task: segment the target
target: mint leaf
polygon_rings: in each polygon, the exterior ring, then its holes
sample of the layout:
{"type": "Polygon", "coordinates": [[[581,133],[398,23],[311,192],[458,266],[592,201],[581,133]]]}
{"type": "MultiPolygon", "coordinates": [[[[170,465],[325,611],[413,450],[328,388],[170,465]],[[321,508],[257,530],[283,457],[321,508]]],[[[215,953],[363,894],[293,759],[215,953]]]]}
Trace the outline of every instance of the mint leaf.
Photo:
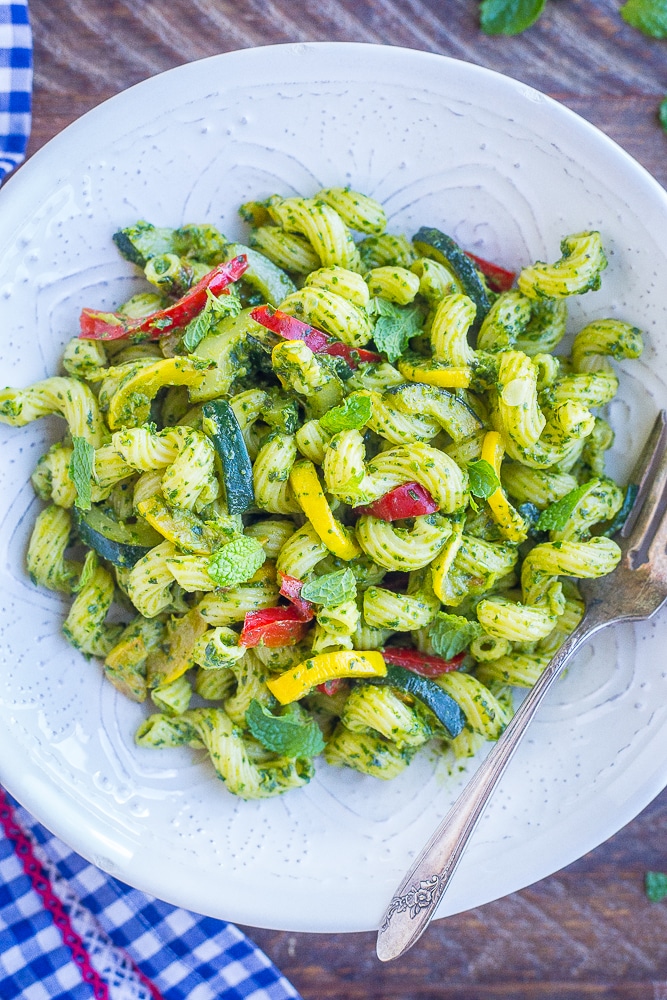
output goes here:
{"type": "Polygon", "coordinates": [[[356,580],[352,571],[348,568],[319,576],[308,582],[302,588],[300,596],[305,600],[328,607],[336,606],[354,598],[356,594],[356,580]]]}
{"type": "Polygon", "coordinates": [[[383,352],[391,363],[395,362],[406,351],[410,339],[422,330],[422,315],[420,309],[414,305],[406,306],[399,306],[380,297],[375,297],[370,311],[378,316],[374,329],[373,338],[379,351],[383,352]]]}
{"type": "Polygon", "coordinates": [[[266,559],[266,554],[260,543],[255,539],[245,535],[240,535],[229,542],[211,556],[208,565],[208,573],[217,585],[221,587],[233,587],[250,579],[264,563],[266,559]]]}
{"type": "Polygon", "coordinates": [[[631,26],[651,37],[661,39],[667,38],[667,0],[628,0],[620,9],[621,17],[631,26]]]}
{"type": "Polygon", "coordinates": [[[494,469],[490,463],[483,459],[477,461],[468,463],[467,468],[469,475],[469,485],[470,491],[474,496],[482,499],[486,499],[490,496],[500,487],[500,483],[494,469]]]}
{"type": "Polygon", "coordinates": [[[207,305],[188,325],[183,336],[183,345],[187,351],[193,351],[208,334],[211,330],[213,319],[213,314],[207,305]]]}
{"type": "Polygon", "coordinates": [[[450,659],[467,648],[474,639],[480,636],[483,632],[481,625],[464,617],[440,612],[430,627],[429,634],[435,652],[445,659],[450,659]]]}
{"type": "Polygon", "coordinates": [[[553,503],[543,511],[535,525],[535,529],[544,531],[555,530],[560,530],[565,527],[576,506],[591,488],[590,481],[572,490],[559,500],[553,503]]]}
{"type": "Polygon", "coordinates": [[[667,132],[667,95],[661,102],[659,106],[658,113],[658,117],[661,125],[664,131],[667,132]]]}
{"type": "Polygon", "coordinates": [[[98,555],[95,550],[90,549],[86,554],[80,576],[78,581],[72,588],[73,593],[79,593],[83,588],[89,584],[99,564],[98,555]]]}
{"type": "Polygon", "coordinates": [[[483,31],[491,35],[517,35],[528,28],[537,21],[545,6],[545,0],[482,0],[480,12],[480,24],[483,31]]]}
{"type": "Polygon", "coordinates": [[[218,321],[226,316],[238,315],[241,305],[237,295],[233,292],[217,297],[207,288],[207,301],[202,311],[186,326],[182,341],[183,345],[187,351],[193,351],[210,332],[218,321]]]}
{"type": "Polygon", "coordinates": [[[90,510],[92,501],[92,478],[94,470],[95,450],[92,444],[86,438],[74,436],[72,440],[73,444],[73,452],[70,462],[68,472],[69,478],[73,481],[77,495],[75,506],[82,510],[90,510]]]}
{"type": "Polygon", "coordinates": [[[297,705],[289,705],[281,716],[274,716],[253,697],[246,712],[246,724],[252,735],[266,748],[289,758],[317,756],[323,749],[325,745],[320,729],[312,718],[305,721],[297,705]]]}
{"type": "Polygon", "coordinates": [[[362,428],[370,418],[372,407],[371,398],[364,395],[351,395],[344,400],[342,404],[331,409],[321,417],[319,421],[324,430],[332,434],[345,430],[362,428]]]}
{"type": "Polygon", "coordinates": [[[667,874],[662,872],[648,871],[645,875],[645,892],[648,899],[652,902],[658,902],[667,897],[667,874]]]}

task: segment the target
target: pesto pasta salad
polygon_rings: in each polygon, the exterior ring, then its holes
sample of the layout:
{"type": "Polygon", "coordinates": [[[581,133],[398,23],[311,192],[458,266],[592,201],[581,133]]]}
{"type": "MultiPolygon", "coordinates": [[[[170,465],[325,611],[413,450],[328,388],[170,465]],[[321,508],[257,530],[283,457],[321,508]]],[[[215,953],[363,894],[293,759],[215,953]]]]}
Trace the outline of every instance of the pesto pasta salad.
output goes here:
{"type": "Polygon", "coordinates": [[[613,538],[632,497],[603,471],[613,432],[600,412],[619,387],[612,361],[640,355],[641,331],[615,318],[594,318],[575,333],[569,352],[555,353],[566,331],[568,298],[598,289],[607,260],[598,231],[565,235],[554,263],[529,263],[517,275],[468,253],[440,229],[424,227],[412,238],[388,232],[380,203],[348,188],[330,188],[309,197],[273,197],[241,206],[247,242],[231,242],[210,224],[159,229],[143,220],[113,235],[119,252],[146,276],[146,288],[111,313],[82,309],[79,334],[65,346],[62,374],[0,393],[0,420],[18,427],[52,413],[65,419],[67,433],[39,459],[31,480],[43,504],[29,542],[26,565],[35,584],[72,595],[63,633],[85,656],[98,658],[109,682],[130,699],[150,705],[135,737],[141,747],[203,747],[229,791],[245,798],[269,797],[309,782],[316,758],[380,778],[391,779],[428,743],[436,753],[468,755],[501,733],[512,712],[511,688],[530,687],[584,612],[575,580],[609,574],[621,555],[613,538]]]}

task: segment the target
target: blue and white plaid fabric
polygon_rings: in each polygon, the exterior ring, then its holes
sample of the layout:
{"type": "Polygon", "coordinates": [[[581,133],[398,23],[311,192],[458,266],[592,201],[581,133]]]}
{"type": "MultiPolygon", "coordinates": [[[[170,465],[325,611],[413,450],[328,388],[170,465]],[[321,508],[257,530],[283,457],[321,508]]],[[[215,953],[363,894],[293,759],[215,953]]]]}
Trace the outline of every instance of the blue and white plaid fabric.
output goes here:
{"type": "Polygon", "coordinates": [[[32,41],[28,13],[27,0],[17,0],[11,3],[0,2],[0,180],[24,159],[31,126],[32,64],[32,41]]]}
{"type": "MultiPolygon", "coordinates": [[[[300,1000],[297,992],[260,950],[236,926],[171,906],[131,888],[92,866],[54,837],[0,788],[0,810],[3,822],[0,828],[0,1000],[249,1000],[300,1000]]],[[[31,129],[32,41],[26,0],[7,3],[0,2],[0,181],[24,159],[31,129]]]]}
{"type": "Polygon", "coordinates": [[[230,1000],[299,1000],[299,994],[260,950],[235,926],[163,903],[114,879],[81,858],[34,820],[29,814],[5,793],[5,834],[0,841],[0,999],[5,1000],[230,1000]],[[6,835],[6,816],[9,811],[16,828],[16,837],[6,835]],[[21,846],[22,834],[30,841],[30,849],[21,846]]]}

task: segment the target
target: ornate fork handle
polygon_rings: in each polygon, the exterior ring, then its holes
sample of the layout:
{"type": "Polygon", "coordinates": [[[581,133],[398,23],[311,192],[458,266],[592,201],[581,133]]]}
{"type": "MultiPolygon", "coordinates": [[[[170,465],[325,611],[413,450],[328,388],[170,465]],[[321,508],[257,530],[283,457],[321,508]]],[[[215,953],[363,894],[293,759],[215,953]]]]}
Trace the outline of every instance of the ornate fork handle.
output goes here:
{"type": "Polygon", "coordinates": [[[429,924],[465,850],[467,844],[491,796],[544,697],[575,651],[593,634],[614,621],[602,616],[601,610],[593,604],[578,626],[564,642],[518,709],[504,732],[466,786],[450,812],[435,831],[396,891],[384,915],[377,941],[377,955],[385,962],[398,957],[413,945],[429,924]]]}
{"type": "Polygon", "coordinates": [[[604,627],[620,621],[643,621],[653,616],[667,601],[667,412],[663,410],[658,415],[630,479],[637,489],[635,501],[619,535],[622,557],[614,573],[596,580],[585,581],[586,612],[581,622],[553,657],[501,736],[416,860],[398,888],[387,909],[378,935],[377,954],[383,962],[398,957],[411,947],[428,925],[454,873],[474,829],[527,728],[551,686],[573,654],[589,637],[604,627]]]}

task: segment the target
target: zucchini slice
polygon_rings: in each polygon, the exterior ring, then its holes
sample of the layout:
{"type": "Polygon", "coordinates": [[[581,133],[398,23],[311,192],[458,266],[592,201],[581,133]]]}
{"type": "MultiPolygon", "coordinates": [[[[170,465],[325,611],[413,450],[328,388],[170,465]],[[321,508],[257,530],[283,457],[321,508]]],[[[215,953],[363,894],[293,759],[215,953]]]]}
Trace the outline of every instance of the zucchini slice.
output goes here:
{"type": "Polygon", "coordinates": [[[140,267],[144,268],[149,260],[156,256],[174,252],[173,229],[159,228],[141,219],[135,225],[126,227],[114,233],[112,239],[123,257],[140,267]]]}
{"type": "Polygon", "coordinates": [[[452,238],[436,228],[422,227],[413,238],[413,243],[417,251],[423,256],[433,259],[446,266],[455,276],[459,282],[464,293],[474,302],[477,311],[472,328],[474,332],[478,330],[491,305],[487,289],[474,262],[458,245],[452,238]]]}
{"type": "Polygon", "coordinates": [[[213,400],[205,403],[202,409],[204,430],[209,436],[220,459],[229,515],[244,513],[254,502],[253,474],[252,465],[238,421],[230,404],[224,400],[213,400]]]}
{"type": "Polygon", "coordinates": [[[248,266],[241,280],[257,292],[262,298],[262,302],[276,307],[289,295],[297,290],[293,281],[283,270],[258,251],[239,243],[233,243],[226,246],[224,252],[225,260],[229,261],[240,255],[246,255],[248,266]]]}
{"type": "Polygon", "coordinates": [[[188,260],[199,261],[212,267],[223,260],[223,254],[226,244],[226,239],[215,227],[207,224],[197,225],[186,225],[177,229],[157,227],[144,220],[140,220],[133,225],[121,229],[114,234],[112,238],[122,256],[143,269],[152,258],[166,254],[172,254],[188,260]]]}
{"type": "Polygon", "coordinates": [[[391,686],[416,698],[428,707],[438,719],[452,740],[459,735],[466,726],[466,717],[458,703],[435,682],[397,665],[387,663],[387,671],[385,676],[375,677],[364,682],[391,686]]]}
{"type": "Polygon", "coordinates": [[[74,508],[74,512],[77,530],[81,541],[97,552],[101,557],[114,565],[122,567],[131,567],[151,549],[163,541],[162,536],[143,520],[130,524],[116,520],[98,506],[93,506],[85,512],[74,508]]]}

